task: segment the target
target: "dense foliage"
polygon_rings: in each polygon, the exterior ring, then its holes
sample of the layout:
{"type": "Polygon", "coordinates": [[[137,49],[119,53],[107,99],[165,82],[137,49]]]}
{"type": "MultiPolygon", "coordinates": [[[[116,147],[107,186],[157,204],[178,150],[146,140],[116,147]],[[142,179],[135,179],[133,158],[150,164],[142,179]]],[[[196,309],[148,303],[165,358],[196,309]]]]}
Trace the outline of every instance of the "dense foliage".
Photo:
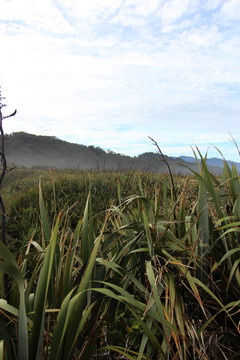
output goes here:
{"type": "Polygon", "coordinates": [[[37,187],[39,173],[35,173],[31,180],[26,176],[18,178],[18,191],[14,192],[16,184],[13,180],[6,184],[5,193],[7,198],[8,222],[8,247],[0,243],[1,258],[0,271],[9,275],[8,292],[3,294],[0,303],[0,356],[4,359],[119,359],[238,359],[240,350],[239,341],[239,296],[240,276],[239,269],[240,183],[237,171],[226,164],[221,177],[216,177],[209,173],[205,159],[201,158],[200,172],[188,178],[174,177],[177,193],[177,202],[175,203],[170,181],[166,176],[142,173],[49,173],[41,173],[41,186],[37,187]]]}
{"type": "MultiPolygon", "coordinates": [[[[83,216],[85,206],[89,191],[91,189],[92,210],[94,214],[105,216],[103,212],[109,208],[110,204],[118,205],[122,199],[133,194],[140,195],[139,186],[139,179],[141,179],[142,186],[147,197],[152,198],[158,193],[163,191],[163,183],[168,184],[168,179],[164,175],[132,172],[92,172],[73,170],[58,171],[38,170],[25,170],[19,169],[10,173],[6,181],[4,196],[7,200],[6,203],[8,215],[7,230],[8,228],[8,244],[18,249],[25,246],[32,232],[37,230],[37,236],[40,237],[41,233],[39,207],[38,201],[39,195],[39,179],[41,179],[41,185],[45,200],[45,204],[49,218],[53,219],[61,210],[68,211],[69,223],[73,229],[77,224],[79,218],[83,216]]],[[[179,192],[185,177],[176,177],[179,190],[179,192]]],[[[168,185],[168,195],[170,195],[170,190],[168,185]]]]}

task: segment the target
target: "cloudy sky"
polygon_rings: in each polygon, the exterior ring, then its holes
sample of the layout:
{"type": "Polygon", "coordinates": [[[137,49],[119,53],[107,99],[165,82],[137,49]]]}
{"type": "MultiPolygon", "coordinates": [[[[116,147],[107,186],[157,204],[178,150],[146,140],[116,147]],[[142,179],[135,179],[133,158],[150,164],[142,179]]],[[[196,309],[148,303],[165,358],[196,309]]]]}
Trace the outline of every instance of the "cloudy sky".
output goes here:
{"type": "Polygon", "coordinates": [[[156,140],[164,153],[168,155],[192,155],[191,145],[197,144],[202,151],[209,149],[209,157],[218,155],[211,144],[219,148],[227,159],[240,160],[229,133],[240,143],[240,0],[235,0],[1,0],[0,13],[0,84],[8,105],[4,112],[17,108],[18,112],[15,118],[5,119],[4,128],[7,133],[22,131],[42,135],[52,135],[67,141],[88,145],[93,145],[125,154],[134,155],[155,149],[148,136],[156,140]]]}

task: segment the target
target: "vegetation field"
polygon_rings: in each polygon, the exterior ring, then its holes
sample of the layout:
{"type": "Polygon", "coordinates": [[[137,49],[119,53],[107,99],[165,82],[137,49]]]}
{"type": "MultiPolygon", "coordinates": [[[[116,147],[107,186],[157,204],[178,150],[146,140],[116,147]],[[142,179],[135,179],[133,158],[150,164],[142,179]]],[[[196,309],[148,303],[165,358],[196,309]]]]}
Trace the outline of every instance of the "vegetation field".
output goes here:
{"type": "Polygon", "coordinates": [[[44,170],[14,169],[5,176],[2,192],[7,214],[6,231],[6,246],[0,241],[0,285],[1,289],[0,310],[0,359],[48,360],[89,359],[167,359],[238,359],[240,351],[240,275],[239,271],[240,231],[240,181],[236,168],[226,164],[221,176],[213,176],[208,170],[205,159],[201,157],[198,173],[193,171],[191,176],[174,176],[172,181],[168,175],[139,172],[94,172],[75,170],[44,170]]]}

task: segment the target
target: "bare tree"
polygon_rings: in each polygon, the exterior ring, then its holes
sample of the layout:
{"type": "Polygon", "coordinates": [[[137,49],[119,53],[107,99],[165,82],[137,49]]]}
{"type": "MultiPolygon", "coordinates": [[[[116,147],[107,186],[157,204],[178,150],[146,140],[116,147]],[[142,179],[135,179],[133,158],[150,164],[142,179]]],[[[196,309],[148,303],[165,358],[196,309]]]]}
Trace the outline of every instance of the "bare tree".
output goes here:
{"type": "MultiPolygon", "coordinates": [[[[0,88],[0,138],[1,136],[0,143],[0,157],[2,165],[2,170],[0,176],[0,200],[1,222],[1,241],[6,245],[5,227],[6,217],[6,212],[5,207],[2,196],[2,183],[5,175],[11,170],[13,169],[7,169],[7,164],[5,152],[5,137],[3,127],[3,120],[10,117],[14,116],[16,114],[17,110],[15,110],[12,114],[5,116],[2,115],[2,108],[6,106],[6,105],[2,103],[2,99],[6,99],[1,96],[1,85],[0,88]]],[[[3,288],[4,286],[3,293],[5,294],[5,298],[8,299],[8,290],[9,288],[8,275],[5,273],[3,277],[3,288]]]]}
{"type": "Polygon", "coordinates": [[[5,116],[2,115],[2,108],[6,106],[6,105],[2,103],[3,99],[6,99],[1,96],[1,86],[0,89],[0,157],[2,165],[2,170],[0,174],[0,201],[1,221],[1,239],[4,244],[6,244],[5,232],[5,228],[6,214],[5,207],[2,196],[2,183],[5,175],[11,170],[13,169],[7,169],[7,164],[5,150],[5,137],[3,127],[3,120],[10,117],[14,116],[16,114],[17,110],[15,110],[12,114],[5,116]]]}

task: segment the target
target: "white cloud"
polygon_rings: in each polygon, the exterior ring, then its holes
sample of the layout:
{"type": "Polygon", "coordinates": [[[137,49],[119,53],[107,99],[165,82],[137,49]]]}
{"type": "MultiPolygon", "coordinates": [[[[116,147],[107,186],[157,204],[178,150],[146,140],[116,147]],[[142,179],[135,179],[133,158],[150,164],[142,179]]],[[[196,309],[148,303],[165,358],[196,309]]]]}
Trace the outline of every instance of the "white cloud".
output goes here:
{"type": "Polygon", "coordinates": [[[194,11],[195,5],[199,2],[195,0],[174,0],[170,1],[166,1],[164,5],[160,10],[159,13],[162,19],[163,23],[170,24],[180,19],[183,15],[191,13],[192,13],[193,9],[194,11]]]}
{"type": "Polygon", "coordinates": [[[13,22],[12,26],[17,26],[15,24],[24,25],[38,31],[51,32],[55,33],[60,34],[73,31],[73,29],[69,23],[64,19],[60,11],[56,7],[52,5],[50,0],[43,0],[39,1],[25,0],[20,1],[16,0],[3,0],[0,12],[0,16],[2,21],[9,21],[13,22]]]}
{"type": "Polygon", "coordinates": [[[87,144],[94,144],[120,152],[133,153],[146,151],[152,148],[147,136],[154,136],[168,152],[179,151],[195,141],[207,143],[217,141],[223,143],[231,131],[240,141],[239,124],[240,107],[239,102],[240,76],[239,68],[240,46],[239,26],[237,22],[223,26],[224,21],[233,18],[238,6],[235,1],[210,1],[207,6],[198,0],[192,1],[123,0],[115,1],[62,1],[58,0],[37,2],[28,0],[23,2],[4,0],[1,10],[0,31],[1,54],[0,61],[0,80],[3,93],[9,103],[18,109],[18,115],[5,123],[7,132],[24,130],[32,133],[53,135],[87,144]]]}
{"type": "Polygon", "coordinates": [[[205,9],[209,11],[215,10],[216,9],[225,1],[223,0],[207,0],[209,1],[202,2],[203,9],[205,9]]]}
{"type": "Polygon", "coordinates": [[[82,0],[71,0],[67,1],[63,0],[54,0],[54,3],[60,8],[62,12],[66,14],[66,16],[71,18],[74,22],[78,20],[86,20],[91,22],[100,21],[105,19],[107,20],[113,16],[118,10],[121,6],[124,0],[114,0],[116,1],[108,0],[100,0],[102,1],[94,0],[90,0],[86,1],[82,0]]]}
{"type": "Polygon", "coordinates": [[[221,9],[220,16],[221,14],[222,18],[229,20],[240,20],[240,4],[239,0],[228,0],[230,1],[225,1],[221,9]]]}

